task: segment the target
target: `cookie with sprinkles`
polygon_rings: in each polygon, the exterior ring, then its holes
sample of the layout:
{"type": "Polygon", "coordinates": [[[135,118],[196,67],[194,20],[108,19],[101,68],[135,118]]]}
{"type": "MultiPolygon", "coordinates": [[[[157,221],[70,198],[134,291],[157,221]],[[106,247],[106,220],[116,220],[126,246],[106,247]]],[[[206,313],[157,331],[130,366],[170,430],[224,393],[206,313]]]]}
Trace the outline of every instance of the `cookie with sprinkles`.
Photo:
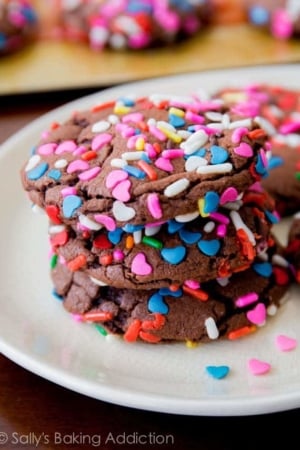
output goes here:
{"type": "Polygon", "coordinates": [[[0,55],[4,55],[16,51],[31,41],[36,34],[37,30],[38,20],[37,13],[32,3],[28,0],[15,0],[11,1],[5,0],[0,0],[0,55]]]}
{"type": "Polygon", "coordinates": [[[292,266],[296,282],[300,284],[300,214],[298,211],[291,219],[290,227],[288,233],[288,242],[287,246],[285,250],[285,256],[286,258],[292,266]]]}
{"type": "Polygon", "coordinates": [[[86,40],[92,49],[101,50],[106,47],[116,50],[127,49],[135,50],[155,46],[169,44],[194,34],[200,30],[207,24],[210,14],[210,4],[208,0],[98,0],[87,1],[83,0],[72,1],[62,0],[59,3],[59,11],[61,27],[65,38],[86,40]]]}
{"type": "Polygon", "coordinates": [[[267,134],[259,125],[259,118],[239,116],[229,108],[224,108],[221,99],[202,99],[199,95],[181,96],[154,94],[148,97],[136,99],[125,97],[93,107],[88,111],[76,112],[64,123],[55,123],[45,132],[21,171],[22,184],[32,202],[45,209],[52,221],[76,227],[84,226],[93,231],[103,227],[110,231],[128,224],[142,225],[171,219],[181,215],[200,214],[209,192],[217,206],[230,190],[239,194],[266,175],[268,162],[266,156],[268,148],[267,134]]]}
{"type": "Polygon", "coordinates": [[[295,37],[300,38],[300,5],[299,0],[245,0],[247,10],[247,14],[250,22],[257,27],[269,30],[273,37],[284,40],[290,39],[295,37]]]}
{"type": "Polygon", "coordinates": [[[226,277],[251,265],[258,252],[268,247],[272,225],[279,220],[273,208],[273,202],[257,183],[253,188],[239,197],[233,188],[226,191],[220,202],[232,200],[217,208],[215,194],[209,191],[205,198],[202,216],[189,215],[179,216],[164,223],[158,222],[143,226],[130,225],[110,231],[103,228],[98,231],[84,229],[77,233],[69,227],[53,224],[49,227],[50,241],[53,254],[58,256],[73,271],[83,270],[100,283],[118,288],[135,289],[146,289],[177,286],[181,284],[187,279],[197,280],[201,282],[220,277],[226,277]]]}
{"type": "Polygon", "coordinates": [[[85,271],[73,272],[57,261],[52,267],[51,275],[54,285],[54,295],[62,300],[65,309],[73,314],[76,320],[96,324],[104,335],[110,333],[121,335],[127,343],[139,340],[149,343],[156,343],[177,341],[208,342],[224,339],[235,340],[255,331],[266,324],[268,317],[275,315],[284,300],[290,281],[290,275],[287,262],[281,255],[281,250],[275,245],[262,252],[249,268],[230,277],[216,280],[200,285],[189,280],[172,290],[167,288],[144,290],[117,289],[107,286],[99,286],[85,271]],[[286,274],[284,280],[281,274],[286,274]]]}
{"type": "Polygon", "coordinates": [[[300,91],[291,89],[281,86],[258,84],[256,85],[248,85],[241,88],[225,88],[223,91],[216,94],[217,97],[221,96],[226,103],[229,102],[236,113],[245,114],[245,116],[260,117],[260,124],[270,136],[270,155],[268,167],[268,175],[262,179],[262,187],[271,194],[276,201],[276,208],[281,215],[288,215],[297,212],[300,208],[300,91]]]}

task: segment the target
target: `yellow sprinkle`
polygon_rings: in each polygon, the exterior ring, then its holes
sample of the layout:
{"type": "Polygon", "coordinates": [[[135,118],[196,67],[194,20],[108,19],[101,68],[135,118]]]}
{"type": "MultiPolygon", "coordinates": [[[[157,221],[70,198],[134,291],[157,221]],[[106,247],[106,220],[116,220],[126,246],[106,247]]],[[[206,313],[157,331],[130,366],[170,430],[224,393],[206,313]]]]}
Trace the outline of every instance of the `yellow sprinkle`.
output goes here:
{"type": "Polygon", "coordinates": [[[143,151],[144,150],[145,142],[144,138],[141,137],[136,140],[136,142],[135,146],[136,150],[141,151],[143,151]]]}
{"type": "Polygon", "coordinates": [[[169,111],[169,114],[175,115],[179,117],[183,117],[185,116],[185,112],[183,110],[173,107],[171,107],[169,111]]]}
{"type": "Polygon", "coordinates": [[[246,93],[242,92],[230,92],[222,94],[222,98],[225,102],[234,103],[242,102],[247,100],[247,96],[246,93]]]}
{"type": "Polygon", "coordinates": [[[187,340],[186,343],[186,347],[189,348],[196,348],[199,344],[196,342],[189,340],[187,340]]]}
{"type": "Polygon", "coordinates": [[[182,138],[180,136],[173,132],[163,127],[158,127],[166,136],[174,142],[179,144],[180,142],[181,144],[182,138]]]}
{"type": "Polygon", "coordinates": [[[198,200],[198,206],[199,212],[202,217],[208,217],[209,215],[209,213],[204,213],[204,205],[205,203],[204,198],[202,198],[198,200]]]}
{"type": "Polygon", "coordinates": [[[132,249],[134,245],[134,241],[133,236],[129,235],[131,236],[127,236],[125,245],[126,247],[126,249],[132,249]]]}
{"type": "Polygon", "coordinates": [[[116,114],[120,114],[120,115],[129,113],[131,111],[131,107],[127,107],[122,105],[119,105],[117,104],[114,109],[114,113],[116,114]]]}

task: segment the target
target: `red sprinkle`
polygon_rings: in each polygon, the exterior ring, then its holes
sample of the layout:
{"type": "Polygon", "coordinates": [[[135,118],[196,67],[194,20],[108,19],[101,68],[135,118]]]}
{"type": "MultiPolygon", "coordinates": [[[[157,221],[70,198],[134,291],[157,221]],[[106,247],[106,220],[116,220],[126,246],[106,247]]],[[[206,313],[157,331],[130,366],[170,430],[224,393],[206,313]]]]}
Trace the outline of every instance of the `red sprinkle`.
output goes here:
{"type": "Polygon", "coordinates": [[[199,300],[203,302],[207,301],[209,297],[207,293],[204,291],[200,289],[193,289],[185,285],[184,284],[182,288],[184,292],[199,300]]]}
{"type": "Polygon", "coordinates": [[[146,320],[142,322],[142,329],[144,330],[148,330],[159,329],[163,327],[166,321],[166,320],[165,316],[159,313],[155,313],[154,316],[154,320],[146,320]]]}
{"type": "Polygon", "coordinates": [[[141,327],[142,322],[140,320],[136,319],[129,325],[129,326],[124,335],[124,340],[128,342],[133,342],[137,340],[141,327]]]}
{"type": "Polygon", "coordinates": [[[161,338],[150,333],[148,333],[144,331],[140,331],[139,335],[141,339],[150,343],[156,343],[160,342],[161,338]]]}
{"type": "Polygon", "coordinates": [[[256,326],[254,325],[250,326],[247,326],[237,329],[233,331],[229,332],[228,337],[229,340],[234,340],[240,338],[253,332],[256,331],[256,326]]]}
{"type": "Polygon", "coordinates": [[[90,150],[91,151],[87,151],[87,152],[82,154],[81,159],[85,161],[89,161],[97,157],[97,155],[96,151],[90,150]]]}
{"type": "Polygon", "coordinates": [[[62,223],[59,217],[59,215],[60,211],[58,207],[54,205],[47,205],[45,209],[46,213],[51,221],[54,223],[52,224],[57,224],[57,225],[62,223]]]}
{"type": "Polygon", "coordinates": [[[52,246],[55,247],[59,246],[63,246],[67,243],[69,236],[66,230],[64,230],[60,232],[52,236],[51,235],[50,241],[52,246]]]}
{"type": "Polygon", "coordinates": [[[108,108],[112,108],[115,104],[115,101],[109,101],[95,106],[90,110],[93,112],[98,112],[108,108]]]}
{"type": "Polygon", "coordinates": [[[67,263],[67,268],[68,266],[69,270],[73,271],[73,272],[78,270],[86,264],[87,259],[85,255],[81,254],[75,258],[67,263]]]}
{"type": "Polygon", "coordinates": [[[99,262],[100,264],[105,266],[110,265],[113,261],[113,255],[111,254],[104,254],[106,255],[101,255],[99,258],[99,262]]]}
{"type": "Polygon", "coordinates": [[[112,244],[108,239],[106,235],[102,234],[100,234],[95,238],[93,242],[93,246],[98,249],[108,249],[112,248],[112,244]]]}
{"type": "Polygon", "coordinates": [[[114,315],[110,312],[101,311],[97,312],[94,312],[86,313],[81,316],[81,318],[83,321],[94,322],[104,322],[112,320],[113,316],[114,315]]]}
{"type": "Polygon", "coordinates": [[[273,272],[275,276],[276,282],[278,285],[283,286],[287,285],[289,282],[289,275],[285,269],[280,267],[273,267],[273,272]]]}

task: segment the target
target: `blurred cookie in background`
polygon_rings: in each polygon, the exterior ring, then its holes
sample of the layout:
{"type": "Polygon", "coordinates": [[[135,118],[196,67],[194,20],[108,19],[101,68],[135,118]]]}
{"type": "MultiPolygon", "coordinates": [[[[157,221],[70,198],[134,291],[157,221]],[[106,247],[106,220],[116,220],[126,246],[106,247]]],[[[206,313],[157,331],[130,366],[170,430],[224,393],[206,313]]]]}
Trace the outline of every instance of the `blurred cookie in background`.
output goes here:
{"type": "Polygon", "coordinates": [[[211,0],[211,6],[212,10],[211,15],[211,21],[212,25],[230,25],[247,22],[246,8],[245,7],[244,0],[211,0]]]}

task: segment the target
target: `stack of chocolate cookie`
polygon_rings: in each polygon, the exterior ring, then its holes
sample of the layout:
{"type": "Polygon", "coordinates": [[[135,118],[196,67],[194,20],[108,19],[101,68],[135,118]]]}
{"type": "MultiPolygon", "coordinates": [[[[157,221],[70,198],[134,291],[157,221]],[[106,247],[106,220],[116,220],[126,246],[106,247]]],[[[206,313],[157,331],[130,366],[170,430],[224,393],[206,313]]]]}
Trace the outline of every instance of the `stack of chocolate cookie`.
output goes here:
{"type": "Polygon", "coordinates": [[[44,209],[50,220],[49,233],[52,252],[51,273],[56,293],[63,301],[65,308],[83,322],[96,322],[104,333],[121,334],[127,342],[139,340],[152,343],[167,341],[205,342],[224,338],[235,339],[251,332],[266,323],[267,314],[275,314],[289,283],[287,264],[281,254],[282,250],[271,234],[273,224],[278,220],[273,201],[261,187],[260,180],[267,175],[269,145],[267,132],[261,127],[259,118],[241,116],[219,99],[210,99],[193,96],[156,94],[142,98],[124,97],[98,105],[87,111],[75,112],[67,122],[55,125],[45,133],[21,171],[23,185],[33,203],[44,209]]]}

